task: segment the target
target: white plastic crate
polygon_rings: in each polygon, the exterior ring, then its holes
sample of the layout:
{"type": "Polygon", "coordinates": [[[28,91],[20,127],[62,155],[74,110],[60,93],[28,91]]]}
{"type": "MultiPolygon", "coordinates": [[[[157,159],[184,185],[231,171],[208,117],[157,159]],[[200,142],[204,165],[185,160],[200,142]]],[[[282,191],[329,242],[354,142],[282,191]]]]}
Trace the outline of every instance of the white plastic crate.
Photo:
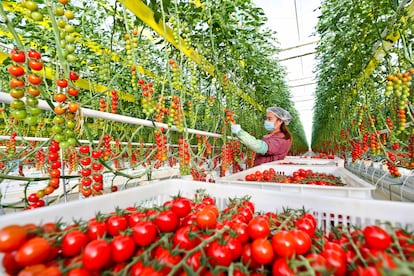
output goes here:
{"type": "Polygon", "coordinates": [[[168,179],[170,180],[153,181],[146,185],[88,199],[72,201],[64,204],[59,204],[28,211],[19,212],[0,216],[0,227],[12,224],[39,223],[50,222],[59,220],[70,223],[74,219],[91,219],[97,212],[106,213],[114,211],[116,207],[123,208],[134,205],[150,207],[154,205],[160,205],[180,192],[183,196],[192,197],[198,189],[205,189],[207,193],[214,197],[219,208],[226,208],[230,198],[238,198],[248,195],[256,207],[256,211],[266,211],[282,212],[284,208],[304,208],[315,215],[318,222],[318,226],[327,231],[334,225],[338,225],[342,223],[350,223],[360,227],[381,222],[388,222],[393,225],[410,229],[414,229],[414,204],[401,202],[394,202],[375,200],[368,200],[345,198],[338,200],[338,198],[305,194],[286,193],[274,191],[266,191],[258,189],[245,188],[178,179],[168,179]]]}
{"type": "Polygon", "coordinates": [[[313,195],[322,195],[338,197],[345,197],[367,199],[371,199],[375,186],[360,178],[351,172],[344,168],[335,166],[291,165],[282,165],[271,163],[267,163],[254,167],[247,170],[217,179],[216,182],[220,184],[236,185],[239,187],[249,187],[268,190],[272,190],[285,192],[302,193],[309,193],[313,195]],[[246,175],[259,171],[269,170],[272,167],[276,172],[280,172],[286,175],[291,175],[296,171],[300,169],[309,169],[316,173],[323,173],[332,174],[340,178],[343,183],[347,185],[343,186],[323,186],[307,184],[287,183],[268,182],[246,181],[245,179],[246,175]]]}
{"type": "Polygon", "coordinates": [[[344,160],[340,158],[336,157],[333,159],[314,158],[310,157],[298,156],[286,156],[283,160],[279,160],[277,161],[271,162],[271,164],[288,165],[310,165],[319,166],[319,165],[323,166],[328,165],[326,166],[331,166],[344,167],[344,160]]]}

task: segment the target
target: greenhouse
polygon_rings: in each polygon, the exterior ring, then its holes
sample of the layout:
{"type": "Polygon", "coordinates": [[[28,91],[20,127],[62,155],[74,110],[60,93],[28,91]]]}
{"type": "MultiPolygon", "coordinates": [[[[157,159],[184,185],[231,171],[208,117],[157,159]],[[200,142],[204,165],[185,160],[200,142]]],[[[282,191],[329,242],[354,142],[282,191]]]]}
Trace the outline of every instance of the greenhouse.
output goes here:
{"type": "Polygon", "coordinates": [[[414,275],[414,83],[414,0],[343,0],[267,0],[2,0],[0,7],[0,275],[30,276],[147,275],[414,275]]]}

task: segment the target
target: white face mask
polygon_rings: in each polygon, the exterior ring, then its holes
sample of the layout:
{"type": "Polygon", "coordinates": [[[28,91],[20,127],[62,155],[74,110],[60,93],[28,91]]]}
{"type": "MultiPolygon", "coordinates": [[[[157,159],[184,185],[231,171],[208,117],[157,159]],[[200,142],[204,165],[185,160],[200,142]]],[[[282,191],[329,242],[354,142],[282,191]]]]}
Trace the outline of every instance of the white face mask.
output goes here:
{"type": "Polygon", "coordinates": [[[273,131],[275,129],[274,124],[274,122],[269,121],[265,121],[264,124],[264,128],[268,131],[273,131]]]}

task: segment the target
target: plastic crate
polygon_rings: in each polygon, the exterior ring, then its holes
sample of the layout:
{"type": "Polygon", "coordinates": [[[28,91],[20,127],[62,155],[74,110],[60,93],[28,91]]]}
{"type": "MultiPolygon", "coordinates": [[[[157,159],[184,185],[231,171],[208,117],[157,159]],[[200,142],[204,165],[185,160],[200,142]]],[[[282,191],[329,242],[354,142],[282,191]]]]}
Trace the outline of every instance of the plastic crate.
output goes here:
{"type": "Polygon", "coordinates": [[[279,160],[277,161],[271,162],[271,164],[288,165],[304,165],[325,166],[331,166],[344,167],[344,160],[340,158],[336,157],[333,159],[314,158],[310,157],[296,156],[286,156],[283,160],[279,160]]]}
{"type": "Polygon", "coordinates": [[[345,197],[367,199],[371,199],[375,186],[362,179],[351,172],[344,168],[335,166],[291,165],[282,165],[271,163],[267,163],[262,165],[251,168],[247,170],[217,179],[217,183],[221,184],[236,185],[240,187],[252,187],[260,189],[272,190],[285,192],[304,193],[309,193],[315,195],[322,195],[338,197],[345,197]],[[245,176],[256,171],[262,171],[270,169],[271,167],[277,172],[284,173],[285,175],[289,175],[301,168],[304,169],[309,169],[317,173],[323,173],[332,174],[338,177],[340,177],[345,186],[322,186],[306,184],[288,183],[267,182],[245,181],[245,176]]]}
{"type": "Polygon", "coordinates": [[[332,226],[348,223],[361,227],[386,221],[392,225],[414,229],[414,204],[398,202],[344,198],[340,200],[334,197],[318,196],[306,194],[298,194],[239,187],[178,179],[171,179],[151,182],[146,185],[100,196],[41,208],[33,210],[4,215],[0,216],[0,227],[11,224],[39,223],[50,222],[60,220],[69,223],[76,219],[91,219],[97,212],[106,213],[114,211],[116,207],[123,208],[134,205],[149,207],[156,205],[160,205],[180,192],[183,196],[192,197],[198,189],[203,189],[216,199],[217,206],[221,209],[226,208],[230,198],[238,198],[248,195],[256,207],[256,211],[266,211],[283,212],[284,208],[304,208],[315,215],[319,227],[328,232],[332,226]]]}

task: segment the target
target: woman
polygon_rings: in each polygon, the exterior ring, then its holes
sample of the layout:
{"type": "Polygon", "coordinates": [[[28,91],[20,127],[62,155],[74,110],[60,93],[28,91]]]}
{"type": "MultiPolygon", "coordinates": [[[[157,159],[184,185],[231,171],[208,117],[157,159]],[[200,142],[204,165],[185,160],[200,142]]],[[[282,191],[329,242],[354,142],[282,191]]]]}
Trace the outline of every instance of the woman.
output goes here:
{"type": "Polygon", "coordinates": [[[264,123],[265,129],[271,133],[266,135],[260,140],[250,135],[237,124],[233,124],[231,127],[232,132],[241,140],[241,142],[256,153],[254,164],[254,166],[273,161],[284,159],[290,148],[292,141],[291,135],[286,126],[288,125],[291,119],[291,116],[289,112],[280,107],[271,107],[266,110],[266,119],[264,123]]]}

